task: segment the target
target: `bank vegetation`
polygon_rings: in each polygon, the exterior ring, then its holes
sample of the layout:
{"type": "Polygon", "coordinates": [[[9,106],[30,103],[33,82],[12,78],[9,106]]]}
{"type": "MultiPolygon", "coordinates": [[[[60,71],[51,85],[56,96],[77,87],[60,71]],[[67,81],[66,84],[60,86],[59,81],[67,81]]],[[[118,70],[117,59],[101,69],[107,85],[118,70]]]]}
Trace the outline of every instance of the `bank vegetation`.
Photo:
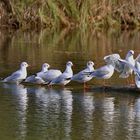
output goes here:
{"type": "Polygon", "coordinates": [[[1,0],[0,3],[0,27],[13,28],[31,29],[52,28],[73,28],[77,27],[84,28],[88,27],[93,28],[107,28],[109,27],[126,29],[133,28],[139,28],[140,26],[140,1],[138,0],[1,0]]]}

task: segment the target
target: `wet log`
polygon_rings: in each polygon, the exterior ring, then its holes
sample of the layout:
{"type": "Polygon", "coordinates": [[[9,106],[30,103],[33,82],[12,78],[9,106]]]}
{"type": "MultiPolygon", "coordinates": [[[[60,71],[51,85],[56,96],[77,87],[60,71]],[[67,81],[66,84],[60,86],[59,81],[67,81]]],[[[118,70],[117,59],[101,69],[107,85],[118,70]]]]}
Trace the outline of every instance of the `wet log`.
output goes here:
{"type": "Polygon", "coordinates": [[[117,92],[135,92],[140,93],[140,89],[135,86],[95,86],[97,87],[92,87],[91,89],[92,91],[105,92],[112,92],[110,91],[117,92]]]}

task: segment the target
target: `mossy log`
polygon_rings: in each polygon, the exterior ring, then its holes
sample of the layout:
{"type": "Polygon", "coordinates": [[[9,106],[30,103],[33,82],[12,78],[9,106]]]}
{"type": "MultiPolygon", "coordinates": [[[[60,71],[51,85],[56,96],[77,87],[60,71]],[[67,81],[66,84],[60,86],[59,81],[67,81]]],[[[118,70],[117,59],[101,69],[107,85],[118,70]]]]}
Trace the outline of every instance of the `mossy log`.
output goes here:
{"type": "MultiPolygon", "coordinates": [[[[136,85],[126,86],[113,86],[109,85],[111,86],[90,86],[89,85],[88,90],[98,92],[130,92],[133,93],[131,92],[140,93],[140,89],[135,86],[136,85]]],[[[23,85],[28,86],[44,86],[48,87],[48,85],[46,84],[40,84],[32,83],[22,82],[23,85]]],[[[72,88],[72,85],[71,86],[72,88]]],[[[75,89],[75,86],[74,87],[75,89]]]]}
{"type": "Polygon", "coordinates": [[[98,86],[90,88],[94,91],[99,91],[100,92],[104,91],[111,92],[109,91],[118,92],[139,92],[140,94],[140,89],[135,86],[98,86]]]}

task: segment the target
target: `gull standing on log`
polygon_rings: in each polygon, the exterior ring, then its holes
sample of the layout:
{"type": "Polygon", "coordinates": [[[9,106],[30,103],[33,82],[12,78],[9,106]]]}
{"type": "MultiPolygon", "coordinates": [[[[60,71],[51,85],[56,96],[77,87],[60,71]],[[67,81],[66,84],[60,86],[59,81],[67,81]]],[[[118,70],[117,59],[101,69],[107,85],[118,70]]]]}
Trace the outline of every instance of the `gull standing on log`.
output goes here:
{"type": "Polygon", "coordinates": [[[59,76],[53,80],[49,83],[49,86],[56,84],[64,86],[70,82],[73,75],[73,73],[72,69],[73,63],[70,61],[68,61],[66,65],[66,68],[64,72],[59,76]]]}
{"type": "Polygon", "coordinates": [[[42,66],[42,67],[41,71],[37,73],[26,78],[25,82],[32,83],[40,84],[44,84],[46,82],[42,79],[44,76],[45,72],[47,72],[49,67],[51,66],[47,63],[44,63],[42,66]]]}
{"type": "Polygon", "coordinates": [[[87,72],[89,73],[85,72],[85,74],[87,74],[91,75],[91,76],[96,78],[99,79],[107,79],[111,78],[112,74],[113,76],[115,66],[111,63],[109,62],[108,61],[107,65],[101,67],[97,69],[92,72],[87,72]]]}
{"type": "MultiPolygon", "coordinates": [[[[130,77],[129,76],[131,73],[132,75],[133,69],[129,67],[129,66],[119,60],[124,60],[122,59],[121,58],[119,54],[112,54],[104,57],[105,62],[107,62],[111,63],[115,66],[115,70],[121,73],[119,77],[124,78],[130,77]]],[[[133,50],[129,50],[125,58],[125,61],[127,61],[134,66],[135,65],[135,61],[133,57],[134,53],[134,51],[133,50]]]]}
{"type": "MultiPolygon", "coordinates": [[[[128,78],[130,74],[132,74],[133,71],[134,70],[127,65],[124,65],[124,68],[120,76],[118,77],[124,78],[128,78]]],[[[135,61],[133,55],[134,55],[134,51],[132,50],[128,51],[128,52],[126,56],[125,60],[131,64],[131,65],[135,66],[135,61]]]]}
{"type": "Polygon", "coordinates": [[[20,65],[20,69],[13,73],[2,81],[3,82],[11,83],[15,83],[19,84],[21,82],[26,79],[27,75],[27,67],[30,66],[26,63],[28,62],[22,62],[20,65]]]}
{"type": "Polygon", "coordinates": [[[134,71],[135,77],[135,86],[136,84],[137,88],[140,88],[140,58],[139,60],[140,56],[139,54],[138,56],[135,60],[135,65],[131,65],[133,64],[125,60],[120,59],[119,61],[120,61],[129,67],[134,71]]]}
{"type": "Polygon", "coordinates": [[[42,78],[45,82],[45,84],[47,84],[51,82],[53,80],[60,76],[62,73],[60,70],[55,69],[51,69],[47,71],[46,71],[42,77],[42,78]]]}
{"type": "Polygon", "coordinates": [[[92,61],[88,61],[87,64],[87,65],[86,69],[85,69],[74,75],[73,76],[71,80],[74,81],[76,81],[80,83],[84,83],[84,88],[86,88],[86,82],[91,80],[92,78],[92,76],[90,75],[85,75],[85,72],[89,72],[89,73],[94,71],[94,66],[93,68],[94,64],[92,61]]]}

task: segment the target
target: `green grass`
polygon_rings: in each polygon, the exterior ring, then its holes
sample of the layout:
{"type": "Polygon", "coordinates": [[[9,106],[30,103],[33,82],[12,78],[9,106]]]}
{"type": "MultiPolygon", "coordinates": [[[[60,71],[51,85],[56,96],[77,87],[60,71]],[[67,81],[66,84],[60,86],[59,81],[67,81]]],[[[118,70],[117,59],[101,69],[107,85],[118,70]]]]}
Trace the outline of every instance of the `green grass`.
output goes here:
{"type": "Polygon", "coordinates": [[[38,28],[62,28],[66,27],[70,28],[74,27],[87,28],[87,27],[94,28],[101,28],[103,27],[108,28],[108,27],[123,28],[140,27],[140,2],[137,0],[129,0],[131,1],[125,0],[19,0],[11,0],[11,5],[13,10],[13,14],[15,15],[20,25],[23,29],[38,28]]]}

